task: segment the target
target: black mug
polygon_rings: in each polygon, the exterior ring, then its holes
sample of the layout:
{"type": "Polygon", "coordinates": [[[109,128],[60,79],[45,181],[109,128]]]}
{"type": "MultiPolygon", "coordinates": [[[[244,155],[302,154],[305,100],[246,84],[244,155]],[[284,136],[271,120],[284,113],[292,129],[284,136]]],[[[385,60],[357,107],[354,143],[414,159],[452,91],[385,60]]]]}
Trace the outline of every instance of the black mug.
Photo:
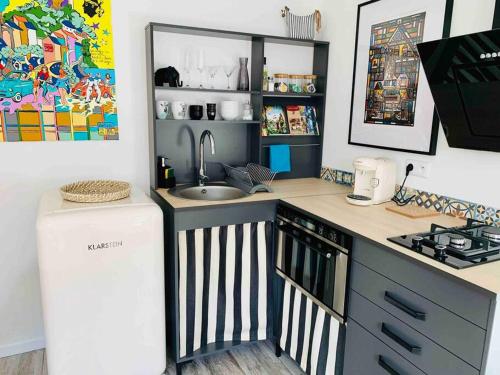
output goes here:
{"type": "Polygon", "coordinates": [[[189,108],[189,115],[192,120],[200,120],[203,116],[203,106],[199,105],[190,105],[189,108]]]}
{"type": "Polygon", "coordinates": [[[216,116],[216,104],[214,103],[207,103],[207,118],[210,120],[214,120],[216,116]]]}

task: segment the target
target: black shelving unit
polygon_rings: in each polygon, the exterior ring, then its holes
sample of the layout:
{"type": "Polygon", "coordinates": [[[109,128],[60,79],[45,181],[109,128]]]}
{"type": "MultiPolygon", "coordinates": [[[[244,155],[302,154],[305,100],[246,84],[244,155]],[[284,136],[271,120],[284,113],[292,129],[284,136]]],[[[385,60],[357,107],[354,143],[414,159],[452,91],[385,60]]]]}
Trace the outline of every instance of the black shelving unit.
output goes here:
{"type": "MultiPolygon", "coordinates": [[[[181,364],[199,357],[222,351],[243,343],[236,341],[209,344],[180,358],[179,349],[178,273],[178,259],[175,251],[176,243],[176,219],[172,209],[165,209],[166,204],[155,191],[157,188],[156,163],[158,155],[165,155],[170,158],[175,169],[178,183],[191,182],[196,178],[196,172],[199,136],[207,128],[214,134],[217,152],[213,160],[235,165],[253,162],[267,165],[269,158],[269,147],[273,144],[291,144],[292,173],[279,174],[279,178],[320,177],[323,141],[329,42],[293,39],[291,38],[162,24],[152,23],[147,26],[146,31],[149,136],[150,176],[152,196],[157,198],[165,213],[165,241],[167,248],[165,255],[166,283],[167,346],[172,353],[179,373],[181,364]],[[251,72],[250,90],[246,92],[234,90],[156,87],[154,79],[155,54],[154,47],[155,32],[211,37],[225,39],[237,39],[251,42],[251,72]],[[239,94],[246,95],[254,108],[254,120],[221,121],[197,120],[156,120],[155,102],[156,95],[159,90],[169,90],[173,92],[195,92],[239,94]],[[272,44],[281,44],[314,47],[313,65],[310,72],[318,75],[317,94],[272,93],[262,91],[263,67],[266,44],[272,48],[272,44]],[[310,136],[276,136],[262,137],[260,119],[263,107],[268,104],[295,105],[316,105],[320,135],[310,136]]],[[[258,207],[254,204],[248,206],[244,215],[248,216],[250,211],[260,212],[269,210],[269,217],[274,217],[274,206],[263,203],[258,207]]],[[[211,170],[208,164],[208,173],[214,181],[218,179],[217,169],[211,170]]],[[[268,331],[268,337],[273,337],[272,326],[268,331]]]]}
{"type": "MultiPolygon", "coordinates": [[[[196,175],[198,136],[205,128],[214,132],[216,143],[221,145],[217,150],[216,160],[232,164],[242,164],[253,162],[268,166],[269,162],[269,145],[274,144],[291,144],[292,172],[277,174],[278,179],[309,177],[319,177],[321,169],[328,66],[329,42],[323,41],[292,39],[285,37],[256,34],[155,23],[150,23],[146,30],[150,158],[151,187],[156,189],[156,161],[158,155],[166,154],[174,165],[178,182],[192,182],[196,175]],[[216,89],[184,88],[174,88],[154,85],[154,36],[155,32],[219,38],[224,39],[233,39],[251,42],[251,54],[250,91],[216,89]],[[196,92],[237,94],[246,95],[254,108],[254,121],[156,120],[155,101],[157,90],[168,90],[174,92],[196,92]],[[318,76],[316,93],[293,93],[263,92],[262,89],[265,48],[272,48],[273,44],[313,47],[313,65],[310,72],[318,76]],[[312,105],[316,106],[319,132],[319,136],[261,136],[260,121],[262,110],[265,105],[312,105]],[[182,145],[181,139],[189,140],[189,145],[182,145]]],[[[216,170],[213,179],[222,178],[216,170]]]]}

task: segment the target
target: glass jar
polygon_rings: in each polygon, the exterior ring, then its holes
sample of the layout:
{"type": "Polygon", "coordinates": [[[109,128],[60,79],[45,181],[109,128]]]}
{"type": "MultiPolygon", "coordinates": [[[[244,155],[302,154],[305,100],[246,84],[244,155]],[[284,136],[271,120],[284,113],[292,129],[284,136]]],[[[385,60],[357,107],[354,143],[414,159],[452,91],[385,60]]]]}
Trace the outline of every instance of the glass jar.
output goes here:
{"type": "Polygon", "coordinates": [[[303,78],[303,92],[308,93],[315,93],[316,91],[317,79],[317,75],[304,75],[303,78]]]}
{"type": "Polygon", "coordinates": [[[289,82],[289,92],[294,93],[302,93],[303,91],[303,75],[290,75],[289,82]]]}
{"type": "Polygon", "coordinates": [[[278,73],[280,74],[274,74],[274,91],[284,93],[288,92],[289,76],[288,74],[284,74],[278,73]]]}
{"type": "Polygon", "coordinates": [[[242,119],[245,120],[253,120],[253,108],[251,104],[249,103],[247,103],[243,105],[242,119]]]}

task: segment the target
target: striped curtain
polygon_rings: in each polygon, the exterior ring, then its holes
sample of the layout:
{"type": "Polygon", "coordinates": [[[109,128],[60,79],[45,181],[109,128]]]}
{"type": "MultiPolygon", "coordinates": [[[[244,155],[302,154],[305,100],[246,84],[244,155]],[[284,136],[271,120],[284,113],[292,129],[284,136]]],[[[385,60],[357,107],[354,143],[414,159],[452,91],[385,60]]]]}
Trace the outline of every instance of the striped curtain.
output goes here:
{"type": "Polygon", "coordinates": [[[268,300],[268,296],[272,296],[273,289],[272,278],[273,273],[272,262],[272,222],[259,222],[184,231],[178,232],[179,260],[179,354],[182,358],[211,343],[233,342],[265,340],[270,332],[272,319],[272,300],[268,300]]]}
{"type": "Polygon", "coordinates": [[[333,375],[340,372],[336,367],[337,347],[340,335],[340,324],[321,308],[287,281],[284,281],[282,306],[280,319],[281,323],[280,346],[308,375],[333,375]]]}

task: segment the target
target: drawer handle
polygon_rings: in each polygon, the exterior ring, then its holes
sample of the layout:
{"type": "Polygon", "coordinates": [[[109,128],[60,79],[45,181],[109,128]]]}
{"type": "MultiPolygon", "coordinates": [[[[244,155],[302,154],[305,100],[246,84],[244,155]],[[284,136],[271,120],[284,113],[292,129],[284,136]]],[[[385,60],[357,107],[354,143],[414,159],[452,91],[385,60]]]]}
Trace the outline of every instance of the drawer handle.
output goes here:
{"type": "Polygon", "coordinates": [[[424,321],[426,318],[426,313],[414,310],[408,306],[397,299],[394,295],[387,291],[386,290],[384,297],[385,301],[386,301],[397,308],[411,316],[416,319],[424,321]]]}
{"type": "Polygon", "coordinates": [[[397,371],[391,366],[386,362],[385,358],[381,355],[379,355],[378,360],[378,362],[379,366],[386,370],[389,374],[394,375],[402,375],[397,371]]]}
{"type": "Polygon", "coordinates": [[[381,332],[383,333],[390,338],[410,352],[413,353],[418,353],[421,351],[421,347],[414,345],[411,344],[406,341],[397,335],[389,329],[385,323],[382,323],[381,332]]]}

